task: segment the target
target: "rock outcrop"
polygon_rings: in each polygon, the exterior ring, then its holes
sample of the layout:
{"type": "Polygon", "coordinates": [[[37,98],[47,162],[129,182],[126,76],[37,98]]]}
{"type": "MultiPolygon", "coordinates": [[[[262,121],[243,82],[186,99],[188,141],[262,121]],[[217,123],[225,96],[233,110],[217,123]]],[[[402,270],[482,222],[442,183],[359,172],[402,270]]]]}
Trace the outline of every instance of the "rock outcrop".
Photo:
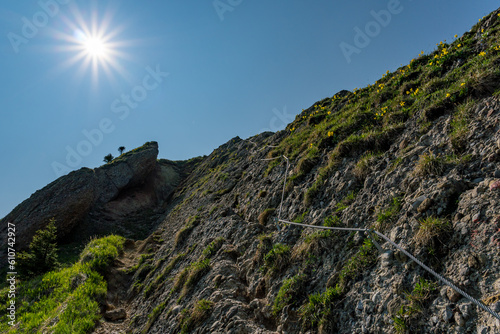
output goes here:
{"type": "MultiPolygon", "coordinates": [[[[103,220],[103,215],[110,221],[115,222],[128,215],[148,209],[152,212],[162,206],[182,180],[185,173],[178,163],[165,160],[157,161],[158,147],[157,142],[150,142],[132,151],[125,153],[111,162],[101,167],[95,169],[83,168],[61,177],[35,193],[31,197],[20,204],[2,220],[1,232],[6,234],[8,221],[16,226],[17,248],[18,252],[25,249],[30,242],[35,232],[45,226],[52,217],[56,220],[59,241],[63,242],[68,239],[79,239],[83,240],[93,235],[105,234],[113,228],[103,220]]],[[[134,232],[122,230],[122,234],[135,234],[137,229],[133,227],[134,232]]],[[[0,247],[4,247],[6,240],[2,239],[0,243],[0,247]]],[[[144,230],[148,231],[153,226],[143,226],[144,230]]],[[[0,260],[4,260],[4,254],[2,254],[0,260]]]]}

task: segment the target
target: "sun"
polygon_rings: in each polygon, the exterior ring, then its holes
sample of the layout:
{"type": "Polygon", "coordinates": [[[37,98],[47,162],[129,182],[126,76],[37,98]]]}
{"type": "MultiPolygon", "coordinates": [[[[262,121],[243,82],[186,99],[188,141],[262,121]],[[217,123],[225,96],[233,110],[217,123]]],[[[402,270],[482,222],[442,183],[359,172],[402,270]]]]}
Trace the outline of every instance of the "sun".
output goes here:
{"type": "Polygon", "coordinates": [[[87,54],[89,56],[93,58],[97,58],[106,57],[106,56],[108,52],[106,44],[103,40],[97,37],[87,37],[82,43],[84,50],[87,54]]]}
{"type": "Polygon", "coordinates": [[[104,11],[99,14],[97,10],[92,11],[84,17],[81,11],[76,7],[72,10],[73,16],[69,17],[64,20],[65,26],[63,31],[55,31],[55,38],[61,43],[55,47],[53,51],[66,54],[65,60],[58,64],[58,70],[63,71],[75,66],[77,67],[76,73],[80,78],[89,77],[96,88],[101,80],[103,73],[108,79],[108,81],[115,80],[116,75],[123,78],[128,78],[128,73],[126,69],[123,65],[123,62],[131,58],[126,49],[132,46],[133,42],[121,39],[125,26],[113,22],[113,12],[104,11]]]}

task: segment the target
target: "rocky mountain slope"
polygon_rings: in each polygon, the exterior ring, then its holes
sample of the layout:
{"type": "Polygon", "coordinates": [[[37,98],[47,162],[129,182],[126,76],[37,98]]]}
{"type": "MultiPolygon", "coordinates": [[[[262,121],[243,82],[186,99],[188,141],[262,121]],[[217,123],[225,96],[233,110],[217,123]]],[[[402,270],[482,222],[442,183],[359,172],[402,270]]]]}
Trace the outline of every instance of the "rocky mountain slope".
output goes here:
{"type": "MultiPolygon", "coordinates": [[[[25,242],[52,217],[56,217],[62,242],[76,237],[114,233],[130,238],[117,248],[114,263],[98,271],[108,283],[107,292],[95,297],[103,317],[92,330],[98,333],[500,333],[500,322],[449,287],[441,285],[434,277],[384,240],[376,238],[381,250],[362,232],[320,230],[276,222],[276,218],[318,226],[371,228],[384,234],[495,312],[500,312],[500,105],[500,9],[481,19],[470,31],[450,44],[441,42],[434,53],[420,55],[405,66],[385,75],[373,85],[351,92],[342,91],[303,110],[283,132],[261,134],[245,140],[235,137],[208,156],[185,162],[156,161],[157,143],[150,143],[96,170],[83,169],[59,179],[33,195],[2,220],[2,229],[7,221],[16,221],[25,242]]],[[[47,320],[37,327],[40,332],[55,332],[67,307],[47,313],[47,320]]],[[[25,303],[45,302],[44,297],[25,294],[25,303]]],[[[75,290],[89,279],[82,277],[74,286],[75,290]]],[[[34,312],[33,306],[25,306],[24,313],[34,312]]],[[[14,330],[23,332],[22,322],[14,330]]],[[[83,253],[80,263],[88,261],[83,253]]]]}

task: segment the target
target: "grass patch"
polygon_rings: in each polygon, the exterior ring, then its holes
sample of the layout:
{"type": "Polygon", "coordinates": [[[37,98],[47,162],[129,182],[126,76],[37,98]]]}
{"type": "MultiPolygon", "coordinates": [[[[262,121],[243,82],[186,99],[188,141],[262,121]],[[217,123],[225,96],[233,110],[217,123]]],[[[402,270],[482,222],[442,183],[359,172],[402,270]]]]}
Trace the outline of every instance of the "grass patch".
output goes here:
{"type": "Polygon", "coordinates": [[[306,210],[305,212],[300,215],[297,216],[293,221],[293,222],[301,224],[304,222],[306,216],[309,212],[309,210],[306,210]]]}
{"type": "Polygon", "coordinates": [[[394,197],[389,207],[386,209],[378,213],[377,218],[375,225],[375,229],[380,230],[382,230],[386,228],[388,224],[392,223],[399,212],[401,208],[401,202],[400,198],[396,197],[394,197]]]}
{"type": "Polygon", "coordinates": [[[449,136],[454,152],[457,153],[463,152],[465,150],[467,143],[467,136],[469,132],[470,120],[470,116],[472,109],[475,105],[475,101],[471,100],[466,103],[461,105],[457,108],[457,112],[454,114],[450,124],[450,131],[449,136]]]}
{"type": "Polygon", "coordinates": [[[200,223],[200,218],[199,216],[195,216],[190,218],[189,218],[186,223],[181,230],[178,231],[175,237],[175,245],[176,247],[180,244],[185,241],[185,240],[196,226],[200,223]]]}
{"type": "Polygon", "coordinates": [[[440,176],[445,168],[445,162],[443,158],[435,156],[432,152],[428,152],[430,153],[425,153],[420,156],[418,161],[413,172],[414,176],[425,176],[432,175],[440,176]]]}
{"type": "Polygon", "coordinates": [[[331,314],[334,303],[337,300],[343,295],[340,286],[327,288],[325,292],[321,293],[315,293],[308,296],[308,302],[299,308],[299,312],[302,326],[304,330],[316,328],[326,323],[329,315],[331,314]]]}
{"type": "Polygon", "coordinates": [[[257,247],[257,251],[254,256],[253,261],[255,263],[259,265],[263,262],[265,254],[266,254],[271,250],[272,246],[272,234],[264,234],[259,236],[258,237],[259,243],[257,247]]]}
{"type": "Polygon", "coordinates": [[[310,173],[311,171],[316,165],[319,159],[319,149],[315,146],[311,146],[306,150],[307,154],[302,158],[299,161],[294,171],[295,173],[289,179],[287,183],[286,188],[289,192],[292,188],[304,179],[306,175],[310,173]]]}
{"type": "Polygon", "coordinates": [[[414,237],[414,239],[418,245],[426,245],[435,237],[439,236],[445,232],[449,231],[451,228],[451,223],[443,218],[433,217],[428,217],[420,221],[419,229],[414,237]]]}
{"type": "Polygon", "coordinates": [[[178,254],[170,260],[168,264],[164,267],[161,273],[153,280],[151,284],[146,287],[144,291],[144,294],[146,298],[150,296],[152,292],[156,290],[158,286],[160,286],[166,278],[180,261],[186,256],[186,253],[181,253],[179,254],[178,254]]]}
{"type": "Polygon", "coordinates": [[[425,304],[430,298],[434,292],[438,289],[438,285],[436,283],[428,281],[422,278],[418,281],[412,292],[406,294],[406,302],[401,307],[393,318],[395,331],[402,334],[406,333],[410,320],[414,318],[423,312],[425,304]]]}
{"type": "Polygon", "coordinates": [[[303,290],[307,277],[306,275],[301,273],[296,275],[291,278],[284,281],[276,297],[272,308],[272,312],[274,316],[278,316],[281,312],[284,307],[288,305],[295,306],[298,304],[301,295],[303,295],[303,290]]]}
{"type": "Polygon", "coordinates": [[[464,155],[458,156],[456,154],[446,155],[445,160],[446,162],[451,164],[462,165],[469,163],[472,159],[473,158],[471,154],[464,155]]]}
{"type": "Polygon", "coordinates": [[[355,192],[351,191],[340,201],[340,202],[336,204],[336,208],[335,212],[341,212],[346,209],[354,202],[357,195],[355,192]]]}
{"type": "Polygon", "coordinates": [[[334,329],[328,327],[330,324],[328,319],[331,314],[335,301],[342,297],[349,280],[354,280],[364,270],[373,264],[376,260],[376,256],[374,250],[375,247],[369,239],[366,239],[363,245],[355,255],[348,260],[341,270],[338,279],[338,283],[333,287],[328,287],[324,293],[315,293],[308,296],[308,302],[300,307],[299,313],[303,329],[313,329],[319,326],[334,333],[334,329]]]}
{"type": "Polygon", "coordinates": [[[210,269],[210,259],[205,259],[192,263],[187,269],[187,273],[185,273],[185,282],[181,291],[180,298],[184,297],[198,282],[210,269]]]}
{"type": "Polygon", "coordinates": [[[383,154],[381,153],[376,153],[368,152],[361,156],[361,157],[356,164],[354,170],[353,168],[353,173],[357,178],[361,180],[365,179],[371,170],[371,168],[379,157],[383,154]]]}
{"type": "Polygon", "coordinates": [[[191,312],[182,312],[180,320],[181,334],[186,334],[190,332],[196,328],[196,327],[201,325],[206,318],[210,315],[211,310],[213,306],[213,302],[203,299],[196,302],[191,312]]]}
{"type": "Polygon", "coordinates": [[[399,166],[401,165],[403,161],[403,157],[397,157],[397,158],[393,160],[390,167],[389,166],[388,173],[389,173],[393,171],[399,166]]]}
{"type": "MultiPolygon", "coordinates": [[[[318,256],[322,254],[331,247],[331,242],[335,232],[331,230],[318,230],[304,237],[304,242],[293,248],[292,257],[294,259],[303,259],[308,256],[318,256]]],[[[324,226],[333,227],[341,227],[341,222],[339,216],[332,215],[325,219],[324,226]]]]}
{"type": "MultiPolygon", "coordinates": [[[[28,333],[39,332],[66,333],[87,333],[92,331],[100,317],[100,304],[105,298],[107,291],[107,284],[101,274],[114,260],[121,252],[123,248],[124,238],[116,236],[109,236],[104,238],[92,240],[81,254],[78,262],[69,267],[47,273],[28,280],[17,282],[17,327],[10,327],[5,311],[1,316],[0,331],[4,333],[28,333]]],[[[0,294],[0,300],[7,308],[8,301],[7,294],[9,289],[3,289],[0,294]]]]}
{"type": "Polygon", "coordinates": [[[288,266],[290,258],[289,259],[290,251],[290,247],[279,243],[273,245],[272,249],[264,256],[264,265],[261,270],[265,273],[269,273],[272,277],[275,274],[280,272],[288,266]]]}
{"type": "Polygon", "coordinates": [[[351,257],[343,267],[340,272],[338,280],[339,280],[339,285],[343,290],[350,280],[356,279],[359,274],[374,263],[375,263],[376,259],[375,247],[370,239],[365,239],[364,243],[358,252],[352,257],[351,257]]]}
{"type": "Polygon", "coordinates": [[[203,256],[208,259],[213,257],[222,246],[225,240],[226,239],[222,237],[218,237],[207,246],[203,251],[203,256]]]}
{"type": "Polygon", "coordinates": [[[163,302],[156,306],[148,316],[148,320],[144,329],[142,332],[144,334],[148,333],[149,330],[152,326],[156,320],[161,314],[165,308],[166,306],[166,301],[163,302]]]}
{"type": "Polygon", "coordinates": [[[217,210],[221,207],[217,205],[218,206],[213,206],[209,211],[209,215],[211,215],[217,210]]]}

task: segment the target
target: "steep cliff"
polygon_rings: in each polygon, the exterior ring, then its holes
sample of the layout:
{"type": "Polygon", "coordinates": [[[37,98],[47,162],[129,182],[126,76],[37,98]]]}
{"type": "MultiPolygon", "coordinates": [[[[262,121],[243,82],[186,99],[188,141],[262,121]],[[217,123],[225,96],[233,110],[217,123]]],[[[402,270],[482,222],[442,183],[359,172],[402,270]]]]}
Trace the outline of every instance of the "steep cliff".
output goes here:
{"type": "MultiPolygon", "coordinates": [[[[161,215],[163,206],[189,171],[195,165],[196,159],[189,163],[164,160],[157,160],[158,146],[157,142],[150,142],[134,150],[123,154],[112,162],[96,169],[82,168],[58,179],[35,193],[31,197],[20,204],[10,213],[2,219],[1,230],[2,235],[7,235],[7,222],[16,225],[17,250],[20,251],[26,248],[36,231],[45,227],[51,218],[55,217],[60,243],[76,240],[86,241],[89,237],[107,234],[114,232],[126,236],[144,237],[151,233],[156,221],[161,215]],[[131,223],[131,217],[141,217],[141,224],[131,223]]],[[[5,249],[7,238],[1,238],[0,247],[5,249]]],[[[1,253],[0,260],[5,261],[5,253],[1,253]]]]}

